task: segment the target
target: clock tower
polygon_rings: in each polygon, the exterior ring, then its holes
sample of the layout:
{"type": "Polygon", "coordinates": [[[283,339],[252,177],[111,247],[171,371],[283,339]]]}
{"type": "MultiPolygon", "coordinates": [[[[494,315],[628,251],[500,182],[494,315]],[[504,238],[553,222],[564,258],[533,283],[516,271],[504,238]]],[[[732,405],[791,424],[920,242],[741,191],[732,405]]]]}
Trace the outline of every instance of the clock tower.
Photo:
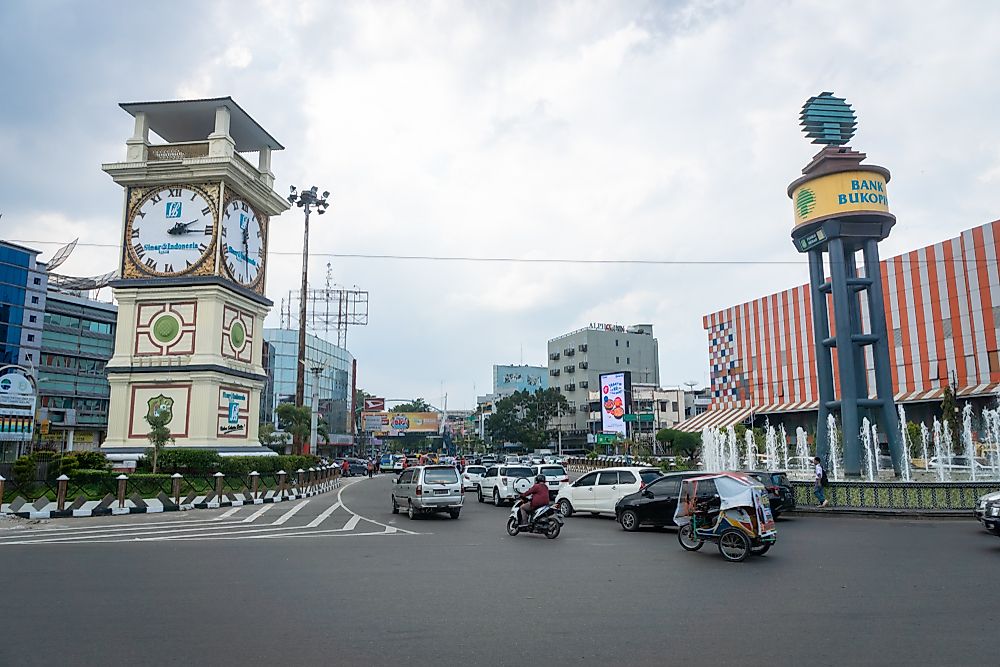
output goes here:
{"type": "Polygon", "coordinates": [[[267,270],[267,247],[271,218],[288,208],[288,202],[272,190],[274,177],[270,169],[271,152],[283,147],[231,98],[120,104],[136,120],[134,133],[127,141],[126,160],[101,166],[125,190],[118,278],[112,285],[119,308],[115,352],[107,367],[111,390],[108,437],[101,449],[114,461],[134,460],[149,447],[146,415],[166,413],[174,448],[214,449],[229,454],[267,454],[271,451],[258,443],[259,397],[266,378],[261,360],[263,321],[272,304],[263,294],[267,270]],[[256,166],[243,157],[243,153],[257,153],[256,166]],[[151,131],[167,143],[150,143],[151,131]]]}

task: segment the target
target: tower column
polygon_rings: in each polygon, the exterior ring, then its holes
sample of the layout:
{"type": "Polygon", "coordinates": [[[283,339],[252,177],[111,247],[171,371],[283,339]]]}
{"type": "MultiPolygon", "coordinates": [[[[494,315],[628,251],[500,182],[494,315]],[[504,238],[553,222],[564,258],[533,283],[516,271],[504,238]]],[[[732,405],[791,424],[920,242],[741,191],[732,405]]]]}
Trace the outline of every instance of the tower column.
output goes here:
{"type": "Polygon", "coordinates": [[[861,475],[861,459],[859,431],[860,425],[857,409],[858,403],[856,369],[853,351],[850,310],[850,299],[852,288],[847,285],[847,263],[844,240],[838,237],[831,239],[829,245],[831,277],[831,290],[833,298],[840,391],[839,397],[842,428],[844,465],[845,474],[849,476],[861,475]]]}
{"type": "Polygon", "coordinates": [[[830,411],[827,404],[835,400],[832,369],[832,351],[824,342],[830,331],[827,308],[827,296],[820,288],[825,284],[825,273],[823,263],[823,250],[817,249],[809,252],[810,280],[814,342],[815,347],[819,412],[816,433],[816,455],[827,462],[829,454],[829,447],[827,422],[830,411]]]}

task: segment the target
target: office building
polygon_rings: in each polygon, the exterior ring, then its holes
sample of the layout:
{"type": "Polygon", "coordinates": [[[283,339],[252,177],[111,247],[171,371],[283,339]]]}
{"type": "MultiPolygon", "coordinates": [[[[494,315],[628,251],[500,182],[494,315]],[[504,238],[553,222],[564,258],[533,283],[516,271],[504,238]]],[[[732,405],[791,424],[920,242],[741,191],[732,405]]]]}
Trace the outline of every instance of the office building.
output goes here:
{"type": "MultiPolygon", "coordinates": [[[[317,376],[310,370],[318,367],[324,369],[319,373],[318,392],[319,414],[327,424],[330,434],[341,434],[350,433],[349,417],[351,413],[353,357],[348,351],[312,334],[307,334],[306,345],[305,405],[311,405],[314,382],[317,376]]],[[[274,411],[279,403],[294,403],[298,360],[298,330],[277,328],[264,328],[265,350],[270,343],[274,353],[268,352],[270,365],[267,375],[269,387],[265,387],[261,394],[272,396],[272,403],[267,413],[276,419],[274,411]]]]}
{"type": "Polygon", "coordinates": [[[595,323],[547,341],[549,386],[559,387],[569,403],[569,414],[564,416],[562,423],[565,436],[585,442],[585,435],[598,432],[600,428],[600,416],[595,422],[591,420],[590,392],[598,389],[600,374],[621,371],[630,371],[633,384],[659,385],[658,345],[651,323],[628,326],[595,323]]]}
{"type": "Polygon", "coordinates": [[[45,307],[47,283],[46,265],[35,260],[40,252],[0,240],[0,364],[15,364],[27,367],[37,366],[45,307]]]}
{"type": "MultiPolygon", "coordinates": [[[[883,295],[886,305],[894,399],[912,420],[929,421],[938,408],[946,385],[950,382],[958,397],[980,403],[994,402],[1000,385],[1000,280],[997,258],[1000,253],[1000,220],[961,232],[959,236],[882,261],[883,295]]],[[[801,425],[811,432],[815,430],[819,396],[815,369],[813,321],[809,285],[802,285],[705,315],[703,322],[708,338],[712,409],[681,424],[683,430],[697,431],[707,426],[723,426],[766,419],[773,423],[782,422],[788,432],[801,425]]],[[[870,346],[865,348],[868,387],[874,387],[872,352],[870,346]]],[[[833,372],[838,372],[835,349],[833,372]]]]}

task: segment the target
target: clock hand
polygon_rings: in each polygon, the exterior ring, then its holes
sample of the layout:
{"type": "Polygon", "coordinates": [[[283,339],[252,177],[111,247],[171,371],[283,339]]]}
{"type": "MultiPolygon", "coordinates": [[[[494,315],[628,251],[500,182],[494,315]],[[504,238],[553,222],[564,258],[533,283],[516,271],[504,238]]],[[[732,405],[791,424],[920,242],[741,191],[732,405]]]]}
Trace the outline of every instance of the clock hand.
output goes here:
{"type": "Polygon", "coordinates": [[[191,225],[197,222],[197,218],[187,223],[175,223],[171,228],[167,230],[167,233],[173,235],[178,235],[188,233],[192,230],[189,229],[190,225],[191,225]]]}

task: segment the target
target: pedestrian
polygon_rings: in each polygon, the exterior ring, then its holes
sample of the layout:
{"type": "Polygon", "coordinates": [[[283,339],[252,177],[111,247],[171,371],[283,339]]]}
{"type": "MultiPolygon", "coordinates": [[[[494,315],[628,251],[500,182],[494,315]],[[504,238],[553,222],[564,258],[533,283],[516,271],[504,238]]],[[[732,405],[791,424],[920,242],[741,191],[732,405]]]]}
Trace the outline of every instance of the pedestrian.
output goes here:
{"type": "Polygon", "coordinates": [[[815,464],[815,471],[814,494],[817,499],[820,507],[825,507],[828,505],[823,488],[826,484],[828,480],[827,474],[820,459],[817,455],[813,460],[815,464]]]}
{"type": "Polygon", "coordinates": [[[367,472],[369,479],[373,478],[374,469],[374,465],[372,461],[369,459],[367,463],[367,472]]]}
{"type": "Polygon", "coordinates": [[[342,472],[343,477],[349,477],[349,463],[346,458],[342,462],[341,466],[342,472]]]}

